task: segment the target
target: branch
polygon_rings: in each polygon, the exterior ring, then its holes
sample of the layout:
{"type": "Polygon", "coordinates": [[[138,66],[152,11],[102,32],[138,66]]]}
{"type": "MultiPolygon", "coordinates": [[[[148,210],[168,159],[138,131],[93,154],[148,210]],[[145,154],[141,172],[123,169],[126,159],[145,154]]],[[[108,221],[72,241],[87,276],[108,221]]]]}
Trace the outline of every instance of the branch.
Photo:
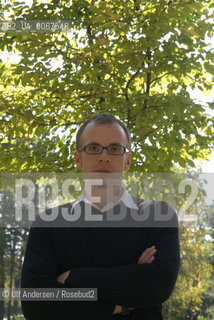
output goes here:
{"type": "Polygon", "coordinates": [[[89,40],[89,44],[92,45],[93,43],[93,38],[91,26],[89,25],[87,28],[87,33],[89,40]]]}
{"type": "Polygon", "coordinates": [[[126,85],[125,92],[126,101],[129,102],[128,93],[127,95],[128,88],[131,82],[138,74],[141,69],[140,67],[135,73],[136,74],[133,74],[129,80],[126,85]]]}
{"type": "Polygon", "coordinates": [[[149,73],[147,73],[146,89],[146,93],[149,94],[150,90],[151,80],[151,72],[149,73]]]}
{"type": "Polygon", "coordinates": [[[164,77],[169,74],[172,74],[172,72],[168,72],[163,75],[158,77],[157,77],[150,82],[150,84],[151,84],[156,81],[164,77]]]}
{"type": "MultiPolygon", "coordinates": [[[[147,75],[146,88],[146,92],[149,96],[151,81],[151,72],[148,72],[147,75]]],[[[151,59],[151,51],[149,46],[147,49],[146,56],[150,61],[151,59]]],[[[150,65],[150,63],[147,64],[150,65]]]]}
{"type": "Polygon", "coordinates": [[[137,0],[134,0],[134,5],[136,10],[139,11],[140,9],[140,7],[137,0]]]}
{"type": "Polygon", "coordinates": [[[128,106],[127,119],[127,126],[130,130],[130,125],[129,127],[130,123],[131,117],[131,112],[129,107],[128,106]]]}
{"type": "Polygon", "coordinates": [[[166,8],[169,7],[172,3],[174,1],[169,0],[167,4],[167,7],[164,8],[163,11],[164,12],[169,8],[166,8]]]}
{"type": "Polygon", "coordinates": [[[144,134],[137,142],[136,140],[136,144],[137,144],[141,141],[146,137],[153,133],[155,131],[153,130],[151,131],[150,131],[146,134],[144,134]]]}

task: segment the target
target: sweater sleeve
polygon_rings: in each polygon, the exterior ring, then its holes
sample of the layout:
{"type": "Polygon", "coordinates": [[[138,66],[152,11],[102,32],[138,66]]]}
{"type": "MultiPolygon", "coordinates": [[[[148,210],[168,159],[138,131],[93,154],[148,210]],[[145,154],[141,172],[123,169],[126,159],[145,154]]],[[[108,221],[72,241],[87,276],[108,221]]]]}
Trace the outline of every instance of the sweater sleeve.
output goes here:
{"type": "Polygon", "coordinates": [[[123,306],[139,308],[153,306],[161,303],[168,299],[172,292],[178,275],[180,263],[179,241],[178,228],[174,226],[172,227],[158,227],[150,228],[150,237],[149,241],[151,245],[155,245],[157,250],[154,261],[150,264],[138,264],[136,263],[109,268],[97,267],[72,268],[69,277],[66,279],[65,284],[72,287],[98,287],[98,296],[101,301],[118,304],[123,306]]]}
{"type": "MultiPolygon", "coordinates": [[[[51,244],[51,229],[47,228],[40,228],[31,228],[30,230],[21,277],[21,288],[65,288],[65,286],[56,280],[58,275],[54,250],[51,244]]],[[[79,301],[44,301],[22,301],[22,308],[24,316],[27,320],[60,319],[66,320],[71,318],[78,319],[85,319],[90,314],[92,314],[94,319],[111,319],[111,316],[114,309],[114,304],[110,303],[103,303],[96,301],[81,301],[81,305],[79,301]]]]}

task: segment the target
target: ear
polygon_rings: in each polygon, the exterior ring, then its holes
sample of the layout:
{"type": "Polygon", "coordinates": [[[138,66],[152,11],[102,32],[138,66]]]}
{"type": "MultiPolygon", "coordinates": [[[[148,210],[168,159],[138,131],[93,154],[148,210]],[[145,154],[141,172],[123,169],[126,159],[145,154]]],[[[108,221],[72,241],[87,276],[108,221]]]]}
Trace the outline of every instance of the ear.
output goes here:
{"type": "Polygon", "coordinates": [[[125,162],[124,171],[128,170],[130,166],[131,162],[131,152],[130,152],[126,154],[126,158],[125,162]]]}
{"type": "Polygon", "coordinates": [[[82,167],[82,161],[81,156],[79,151],[75,151],[74,154],[75,163],[76,163],[78,169],[81,169],[82,167]]]}

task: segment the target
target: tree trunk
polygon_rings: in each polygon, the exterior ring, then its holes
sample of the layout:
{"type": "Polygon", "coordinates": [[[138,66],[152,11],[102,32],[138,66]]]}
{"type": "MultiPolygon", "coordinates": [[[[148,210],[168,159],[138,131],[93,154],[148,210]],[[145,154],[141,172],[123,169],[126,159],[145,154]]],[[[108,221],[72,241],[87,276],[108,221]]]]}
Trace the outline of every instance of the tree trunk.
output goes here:
{"type": "MultiPolygon", "coordinates": [[[[14,300],[14,303],[12,309],[12,314],[17,316],[18,312],[18,302],[19,302],[18,300],[14,300]]],[[[20,286],[20,277],[18,277],[16,276],[14,280],[14,285],[15,289],[18,289],[20,286]]]]}
{"type": "Polygon", "coordinates": [[[168,315],[168,320],[171,320],[171,316],[172,306],[172,297],[170,297],[169,302],[168,315]]]}
{"type": "MultiPolygon", "coordinates": [[[[3,289],[4,289],[5,277],[4,260],[4,256],[6,243],[5,238],[5,230],[4,228],[0,228],[0,288],[3,289]]],[[[5,305],[4,300],[2,301],[0,301],[0,320],[3,320],[4,316],[4,311],[5,305]]]]}
{"type": "MultiPolygon", "coordinates": [[[[15,265],[15,247],[16,243],[15,238],[15,233],[16,231],[11,229],[11,238],[10,245],[11,243],[10,252],[10,265],[9,282],[9,289],[12,290],[13,286],[13,281],[15,265]]],[[[11,304],[12,300],[10,297],[8,304],[7,316],[8,320],[10,320],[11,314],[11,304]]]]}

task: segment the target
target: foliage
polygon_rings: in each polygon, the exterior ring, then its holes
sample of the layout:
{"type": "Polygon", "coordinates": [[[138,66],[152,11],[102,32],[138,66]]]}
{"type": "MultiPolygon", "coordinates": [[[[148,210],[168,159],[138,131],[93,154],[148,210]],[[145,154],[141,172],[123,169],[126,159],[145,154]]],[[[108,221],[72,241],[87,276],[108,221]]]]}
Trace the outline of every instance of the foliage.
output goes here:
{"type": "MultiPolygon", "coordinates": [[[[203,314],[205,319],[209,320],[213,320],[214,318],[214,267],[214,256],[213,251],[211,255],[210,256],[210,260],[212,267],[212,276],[210,280],[210,288],[204,293],[203,298],[203,304],[201,310],[201,314],[203,314]]],[[[212,242],[214,245],[214,202],[208,211],[207,209],[205,220],[209,222],[210,229],[212,242]]]]}
{"type": "MultiPolygon", "coordinates": [[[[177,163],[181,166],[195,166],[191,159],[206,158],[213,146],[213,119],[206,112],[205,106],[198,104],[191,99],[187,90],[188,86],[207,92],[211,89],[214,71],[213,66],[214,51],[205,41],[206,36],[213,36],[213,1],[209,0],[200,1],[196,0],[173,1],[159,0],[145,1],[141,0],[129,1],[110,0],[56,1],[33,1],[32,7],[11,0],[7,5],[2,5],[2,12],[8,19],[17,20],[70,20],[72,27],[71,32],[51,33],[19,32],[1,33],[1,48],[20,55],[20,63],[1,63],[0,70],[2,79],[0,103],[1,127],[1,152],[0,169],[8,171],[66,171],[74,168],[70,150],[74,148],[73,140],[76,126],[94,112],[110,112],[116,115],[126,123],[132,132],[133,142],[133,155],[132,170],[155,171],[169,171],[173,163],[177,163]]],[[[213,109],[213,103],[208,106],[213,109]]]]}
{"type": "MultiPolygon", "coordinates": [[[[196,227],[191,227],[183,226],[183,228],[180,228],[181,242],[181,256],[182,260],[181,268],[175,290],[171,298],[173,306],[173,314],[175,319],[179,319],[184,318],[187,310],[196,311],[200,311],[200,307],[202,306],[202,294],[206,292],[210,287],[210,279],[212,268],[209,262],[209,256],[213,250],[213,246],[209,242],[204,239],[206,232],[196,227]]],[[[166,303],[169,304],[170,300],[166,303]]]]}
{"type": "MultiPolygon", "coordinates": [[[[213,272],[213,263],[212,265],[214,244],[213,243],[213,235],[211,231],[211,225],[207,216],[211,217],[210,213],[211,209],[204,201],[204,192],[200,185],[200,181],[197,182],[198,190],[197,198],[188,209],[188,212],[194,213],[194,221],[180,221],[180,233],[181,255],[181,266],[180,271],[174,292],[168,301],[164,305],[164,312],[166,320],[175,319],[182,319],[191,318],[194,312],[197,312],[201,317],[206,316],[205,319],[212,319],[205,311],[205,306],[211,311],[213,307],[213,300],[209,293],[212,290],[213,282],[212,276],[213,272]]],[[[184,199],[186,203],[186,193],[184,199]]]]}

